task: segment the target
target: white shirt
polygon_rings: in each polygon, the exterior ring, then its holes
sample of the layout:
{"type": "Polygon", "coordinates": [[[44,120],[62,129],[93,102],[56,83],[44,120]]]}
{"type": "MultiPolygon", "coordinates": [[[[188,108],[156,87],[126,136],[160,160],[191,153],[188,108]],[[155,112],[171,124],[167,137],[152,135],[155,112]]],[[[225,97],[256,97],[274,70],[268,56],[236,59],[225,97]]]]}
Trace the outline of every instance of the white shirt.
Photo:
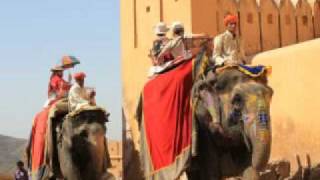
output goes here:
{"type": "Polygon", "coordinates": [[[74,83],[71,88],[69,92],[68,101],[70,107],[72,112],[73,111],[76,110],[82,107],[83,106],[88,105],[90,104],[88,95],[85,88],[80,86],[78,83],[74,83]]]}
{"type": "Polygon", "coordinates": [[[185,37],[179,36],[178,36],[169,41],[164,47],[159,55],[160,56],[165,53],[169,52],[174,56],[172,57],[177,58],[179,56],[181,56],[185,58],[186,59],[191,57],[191,53],[187,50],[186,49],[184,43],[184,39],[190,38],[193,36],[187,35],[183,36],[185,37]]]}
{"type": "Polygon", "coordinates": [[[238,36],[234,36],[232,33],[227,30],[225,32],[217,36],[214,40],[213,58],[215,61],[215,65],[221,65],[227,60],[235,62],[242,64],[242,61],[245,61],[246,59],[244,51],[241,46],[240,40],[238,36]]]}

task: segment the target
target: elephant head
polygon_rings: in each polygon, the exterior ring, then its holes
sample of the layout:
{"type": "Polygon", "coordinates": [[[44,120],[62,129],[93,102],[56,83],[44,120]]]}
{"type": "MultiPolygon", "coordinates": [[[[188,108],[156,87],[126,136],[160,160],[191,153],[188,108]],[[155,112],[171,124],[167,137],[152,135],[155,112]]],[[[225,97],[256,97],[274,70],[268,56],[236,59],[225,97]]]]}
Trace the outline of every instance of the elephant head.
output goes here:
{"type": "Polygon", "coordinates": [[[86,110],[72,115],[68,115],[63,123],[62,128],[62,139],[60,144],[59,153],[60,166],[64,177],[68,179],[80,179],[84,180],[89,179],[95,180],[101,179],[105,172],[109,164],[108,159],[109,161],[107,146],[105,137],[106,129],[105,122],[107,122],[109,114],[106,114],[103,110],[99,109],[92,110],[86,110]]]}
{"type": "MultiPolygon", "coordinates": [[[[223,130],[222,133],[233,139],[233,143],[238,144],[244,141],[250,153],[250,159],[247,165],[255,173],[264,168],[268,161],[270,153],[271,143],[270,110],[270,103],[273,92],[271,88],[267,85],[265,75],[258,78],[253,78],[235,69],[230,68],[225,70],[222,72],[213,76],[208,75],[205,79],[197,82],[193,93],[193,100],[198,100],[195,112],[197,119],[201,124],[205,124],[211,131],[213,122],[220,122],[223,130]],[[238,133],[234,133],[233,127],[238,127],[238,133]]],[[[246,166],[239,169],[246,169],[246,166]]]]}

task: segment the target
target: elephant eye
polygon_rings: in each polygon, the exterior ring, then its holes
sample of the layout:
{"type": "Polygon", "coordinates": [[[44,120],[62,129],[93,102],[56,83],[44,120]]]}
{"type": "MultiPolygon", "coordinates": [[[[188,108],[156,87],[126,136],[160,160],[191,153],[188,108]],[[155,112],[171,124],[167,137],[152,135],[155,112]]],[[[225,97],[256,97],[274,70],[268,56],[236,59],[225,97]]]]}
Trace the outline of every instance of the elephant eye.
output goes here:
{"type": "Polygon", "coordinates": [[[222,91],[226,89],[228,85],[228,82],[223,80],[219,80],[221,81],[217,81],[214,86],[217,91],[222,91]]]}
{"type": "Polygon", "coordinates": [[[236,94],[233,98],[231,104],[232,102],[232,105],[242,106],[243,102],[243,98],[240,94],[236,94]]]}
{"type": "Polygon", "coordinates": [[[214,86],[216,84],[217,80],[215,79],[210,79],[208,82],[208,83],[210,86],[214,86]]]}
{"type": "Polygon", "coordinates": [[[205,90],[207,87],[205,83],[204,83],[200,85],[199,88],[200,91],[205,90]]]}
{"type": "Polygon", "coordinates": [[[80,134],[81,137],[88,137],[88,133],[87,130],[82,130],[80,134]]]}

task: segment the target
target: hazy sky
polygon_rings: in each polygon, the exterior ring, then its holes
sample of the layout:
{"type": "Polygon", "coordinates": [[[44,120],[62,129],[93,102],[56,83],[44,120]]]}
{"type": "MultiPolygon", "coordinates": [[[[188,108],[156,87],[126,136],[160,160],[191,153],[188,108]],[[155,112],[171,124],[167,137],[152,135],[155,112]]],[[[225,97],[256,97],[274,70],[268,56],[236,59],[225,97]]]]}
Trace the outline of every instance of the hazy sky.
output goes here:
{"type": "Polygon", "coordinates": [[[111,112],[110,123],[107,124],[108,128],[108,137],[115,139],[121,139],[121,95],[120,68],[119,21],[119,0],[31,0],[25,1],[17,0],[1,1],[0,12],[0,100],[0,134],[8,135],[18,137],[27,138],[31,127],[32,120],[35,114],[40,111],[46,99],[48,82],[51,67],[59,62],[61,57],[66,54],[70,54],[79,58],[81,62],[73,71],[85,71],[87,74],[86,84],[95,87],[97,91],[97,103],[111,112]]]}

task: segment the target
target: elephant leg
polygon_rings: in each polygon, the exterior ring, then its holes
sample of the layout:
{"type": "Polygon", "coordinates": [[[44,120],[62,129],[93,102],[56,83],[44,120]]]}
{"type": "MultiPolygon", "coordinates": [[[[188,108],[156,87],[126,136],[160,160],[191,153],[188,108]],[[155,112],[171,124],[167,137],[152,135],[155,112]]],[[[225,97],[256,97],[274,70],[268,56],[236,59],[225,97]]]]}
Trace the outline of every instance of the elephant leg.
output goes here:
{"type": "Polygon", "coordinates": [[[259,172],[255,169],[251,167],[249,167],[244,171],[243,176],[243,180],[258,180],[260,179],[259,172]]]}

